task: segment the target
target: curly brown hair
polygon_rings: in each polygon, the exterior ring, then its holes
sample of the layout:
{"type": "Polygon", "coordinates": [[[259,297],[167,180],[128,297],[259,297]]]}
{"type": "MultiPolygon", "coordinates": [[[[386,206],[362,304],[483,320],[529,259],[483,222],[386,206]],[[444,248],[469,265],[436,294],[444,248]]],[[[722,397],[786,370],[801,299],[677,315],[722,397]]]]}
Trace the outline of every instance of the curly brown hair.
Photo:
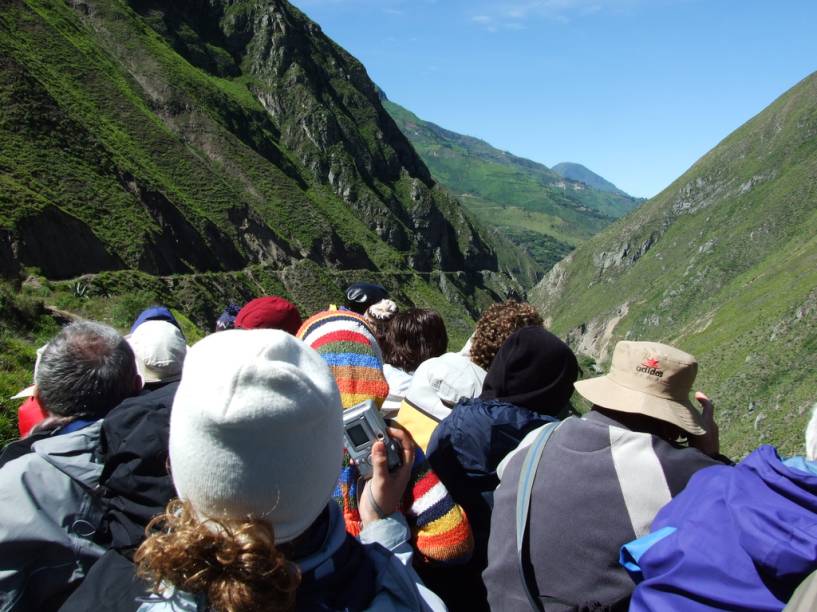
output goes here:
{"type": "Polygon", "coordinates": [[[485,370],[489,368],[497,352],[508,337],[516,330],[526,326],[544,324],[541,316],[531,304],[517,301],[507,301],[500,303],[495,303],[488,307],[477,323],[471,346],[470,353],[471,360],[485,370]]]}
{"type": "Polygon", "coordinates": [[[240,520],[199,520],[188,503],[177,499],[169,503],[164,514],[155,517],[147,526],[148,538],[141,544],[134,557],[139,575],[150,581],[156,592],[164,581],[190,593],[206,595],[210,607],[221,612],[245,612],[265,610],[286,611],[294,609],[296,591],[301,579],[299,570],[275,545],[273,527],[267,522],[256,519],[240,520]]]}
{"type": "Polygon", "coordinates": [[[421,363],[428,359],[442,355],[447,350],[448,338],[445,324],[439,313],[430,309],[413,308],[396,313],[387,329],[385,345],[382,347],[384,362],[402,369],[407,372],[414,372],[421,363]]]}

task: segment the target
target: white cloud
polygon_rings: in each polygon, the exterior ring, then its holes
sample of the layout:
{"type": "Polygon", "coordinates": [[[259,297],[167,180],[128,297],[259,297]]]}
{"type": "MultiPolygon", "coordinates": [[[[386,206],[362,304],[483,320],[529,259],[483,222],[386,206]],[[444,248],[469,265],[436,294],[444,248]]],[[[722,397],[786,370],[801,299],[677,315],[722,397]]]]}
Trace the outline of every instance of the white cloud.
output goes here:
{"type": "Polygon", "coordinates": [[[563,23],[601,12],[622,12],[634,9],[638,6],[644,4],[647,0],[484,0],[474,4],[478,14],[470,16],[472,22],[489,28],[518,29],[525,27],[525,22],[535,19],[543,19],[563,23]]]}

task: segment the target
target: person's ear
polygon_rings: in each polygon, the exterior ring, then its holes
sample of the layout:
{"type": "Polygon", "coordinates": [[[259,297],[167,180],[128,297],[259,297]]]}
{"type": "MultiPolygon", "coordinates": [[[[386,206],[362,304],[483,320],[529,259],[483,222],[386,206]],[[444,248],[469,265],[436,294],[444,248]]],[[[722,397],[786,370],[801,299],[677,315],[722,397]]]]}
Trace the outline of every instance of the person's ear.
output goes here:
{"type": "Polygon", "coordinates": [[[51,412],[45,407],[40,399],[40,395],[39,390],[37,386],[35,386],[34,391],[32,398],[35,399],[41,410],[46,416],[46,419],[58,416],[51,412]]]}

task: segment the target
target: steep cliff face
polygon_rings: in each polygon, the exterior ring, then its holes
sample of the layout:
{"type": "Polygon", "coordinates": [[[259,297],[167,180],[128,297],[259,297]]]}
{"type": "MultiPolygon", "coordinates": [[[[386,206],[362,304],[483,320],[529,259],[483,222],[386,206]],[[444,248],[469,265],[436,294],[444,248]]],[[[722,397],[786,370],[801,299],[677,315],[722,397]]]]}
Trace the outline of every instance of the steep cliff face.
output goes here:
{"type": "Polygon", "coordinates": [[[740,454],[764,440],[780,444],[789,452],[799,452],[806,412],[817,396],[817,361],[813,360],[817,339],[817,238],[817,73],[804,80],[714,148],[666,190],[582,246],[552,270],[531,294],[553,328],[571,339],[574,346],[604,362],[616,341],[623,338],[668,341],[695,354],[701,362],[699,384],[717,397],[729,450],[740,454]]]}
{"type": "Polygon", "coordinates": [[[35,265],[48,277],[65,278],[95,271],[132,268],[155,274],[237,270],[257,262],[280,269],[304,258],[336,268],[379,270],[501,271],[493,248],[452,199],[434,184],[427,169],[382,107],[363,66],[324,35],[319,27],[283,0],[185,0],[172,3],[135,0],[11,0],[0,7],[0,180],[0,252],[12,259],[1,270],[35,265]]]}

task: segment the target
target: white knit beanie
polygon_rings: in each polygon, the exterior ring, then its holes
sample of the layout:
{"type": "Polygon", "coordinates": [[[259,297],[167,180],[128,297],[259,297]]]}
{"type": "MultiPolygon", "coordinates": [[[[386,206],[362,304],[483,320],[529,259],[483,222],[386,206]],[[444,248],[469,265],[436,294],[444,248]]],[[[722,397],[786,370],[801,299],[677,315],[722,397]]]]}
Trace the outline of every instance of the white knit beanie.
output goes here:
{"type": "Polygon", "coordinates": [[[292,336],[280,330],[260,329],[256,330],[229,330],[208,336],[189,350],[171,414],[169,450],[173,480],[179,497],[190,502],[197,514],[205,518],[243,519],[251,516],[268,521],[273,526],[277,543],[290,541],[308,529],[327,504],[341,470],[343,451],[342,411],[338,389],[329,367],[317,353],[292,336]]]}

